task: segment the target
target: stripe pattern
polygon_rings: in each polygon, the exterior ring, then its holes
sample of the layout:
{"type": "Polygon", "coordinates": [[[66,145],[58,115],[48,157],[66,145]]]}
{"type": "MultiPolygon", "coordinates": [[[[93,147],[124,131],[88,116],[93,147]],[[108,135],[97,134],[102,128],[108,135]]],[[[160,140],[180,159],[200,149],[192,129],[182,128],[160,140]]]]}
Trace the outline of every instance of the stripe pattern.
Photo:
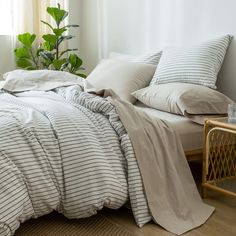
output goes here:
{"type": "Polygon", "coordinates": [[[147,53],[142,55],[135,55],[125,54],[113,52],[110,53],[109,58],[112,59],[122,60],[130,62],[139,63],[150,64],[156,66],[157,66],[160,60],[162,53],[162,51],[158,51],[160,52],[151,53],[147,53]]]}
{"type": "Polygon", "coordinates": [[[21,93],[16,96],[5,93],[0,94],[0,122],[1,126],[0,139],[0,227],[0,235],[7,236],[13,235],[20,223],[30,218],[47,214],[54,210],[62,213],[69,218],[83,218],[93,215],[104,206],[113,209],[120,208],[129,198],[136,222],[140,226],[151,220],[144,192],[140,173],[129,137],[119,118],[113,105],[103,98],[83,92],[80,86],[69,86],[46,92],[29,92],[21,93]]]}
{"type": "Polygon", "coordinates": [[[217,76],[221,67],[228,47],[230,43],[232,37],[229,35],[228,35],[206,42],[200,44],[189,48],[168,48],[164,50],[157,69],[152,80],[151,79],[150,85],[177,82],[198,84],[201,85],[216,89],[215,83],[216,85],[217,76]]]}

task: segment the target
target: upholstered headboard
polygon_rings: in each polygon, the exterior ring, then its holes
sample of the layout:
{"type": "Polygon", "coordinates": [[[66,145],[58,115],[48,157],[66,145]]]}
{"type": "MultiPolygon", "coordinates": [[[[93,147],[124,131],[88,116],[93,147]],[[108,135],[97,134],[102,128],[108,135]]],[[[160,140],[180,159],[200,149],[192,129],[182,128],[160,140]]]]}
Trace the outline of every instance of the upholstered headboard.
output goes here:
{"type": "Polygon", "coordinates": [[[105,57],[110,51],[114,51],[128,53],[140,53],[159,50],[166,46],[189,45],[210,39],[226,34],[232,34],[234,38],[229,48],[222,68],[219,75],[217,84],[218,89],[236,101],[236,0],[143,0],[122,0],[116,1],[106,0],[102,0],[98,9],[100,9],[99,28],[100,31],[99,36],[100,57],[105,57]]]}

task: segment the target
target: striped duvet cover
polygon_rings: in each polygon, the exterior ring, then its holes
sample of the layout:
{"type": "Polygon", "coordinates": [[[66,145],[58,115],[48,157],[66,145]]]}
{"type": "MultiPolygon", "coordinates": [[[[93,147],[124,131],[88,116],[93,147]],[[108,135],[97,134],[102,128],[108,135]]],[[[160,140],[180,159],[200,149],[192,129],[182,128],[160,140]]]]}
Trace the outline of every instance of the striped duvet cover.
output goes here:
{"type": "Polygon", "coordinates": [[[120,120],[113,105],[103,98],[83,92],[80,86],[63,87],[47,92],[25,92],[14,95],[2,92],[0,96],[0,196],[0,236],[12,236],[21,223],[30,218],[36,218],[55,210],[70,218],[81,218],[93,215],[104,206],[114,209],[121,207],[129,198],[136,222],[140,227],[151,219],[144,194],[140,173],[129,137],[120,120]]]}

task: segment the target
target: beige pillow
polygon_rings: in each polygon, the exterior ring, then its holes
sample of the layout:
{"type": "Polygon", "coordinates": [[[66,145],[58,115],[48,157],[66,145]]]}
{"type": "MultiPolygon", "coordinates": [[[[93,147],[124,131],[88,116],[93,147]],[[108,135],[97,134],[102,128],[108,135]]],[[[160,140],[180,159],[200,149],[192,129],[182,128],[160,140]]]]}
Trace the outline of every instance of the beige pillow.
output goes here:
{"type": "Polygon", "coordinates": [[[147,87],[143,89],[134,92],[131,94],[140,101],[150,107],[165,111],[172,113],[183,115],[194,115],[217,114],[227,114],[227,108],[229,103],[233,103],[233,101],[223,94],[217,91],[204,86],[191,84],[181,83],[169,83],[167,84],[155,85],[147,87]]]}
{"type": "Polygon", "coordinates": [[[138,63],[151,64],[156,66],[159,62],[162,54],[162,51],[157,51],[159,52],[145,53],[147,54],[138,55],[126,54],[114,52],[110,52],[109,57],[109,59],[116,59],[125,61],[138,63]]]}
{"type": "Polygon", "coordinates": [[[119,60],[109,59],[105,59],[107,60],[102,60],[87,78],[88,82],[97,89],[105,89],[109,88],[113,90],[121,99],[126,100],[133,103],[137,100],[132,96],[131,93],[147,86],[153,76],[156,69],[156,66],[146,64],[127,62],[119,60]]]}

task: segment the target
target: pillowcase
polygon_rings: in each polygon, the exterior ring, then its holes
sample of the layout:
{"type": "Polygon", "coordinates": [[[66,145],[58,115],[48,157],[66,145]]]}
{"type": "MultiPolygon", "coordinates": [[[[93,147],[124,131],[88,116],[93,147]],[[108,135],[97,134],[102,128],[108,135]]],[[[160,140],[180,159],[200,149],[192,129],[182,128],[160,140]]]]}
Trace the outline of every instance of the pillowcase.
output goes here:
{"type": "Polygon", "coordinates": [[[120,98],[128,101],[133,103],[137,100],[131,95],[131,93],[148,85],[155,72],[156,66],[146,64],[127,62],[119,60],[107,59],[102,60],[86,79],[89,83],[97,89],[112,89],[120,98]]]}
{"type": "Polygon", "coordinates": [[[159,52],[143,54],[144,55],[136,55],[124,54],[115,52],[111,52],[109,55],[109,58],[112,59],[122,60],[130,62],[139,63],[149,64],[154,65],[156,66],[159,62],[162,54],[162,51],[159,51],[159,52]]]}
{"type": "Polygon", "coordinates": [[[198,45],[187,48],[168,48],[163,51],[162,56],[158,65],[158,68],[150,84],[160,84],[174,82],[192,83],[201,85],[216,89],[216,82],[218,73],[222,65],[225,54],[228,47],[230,43],[232,37],[229,35],[228,35],[209,41],[202,43],[198,45]]]}
{"type": "Polygon", "coordinates": [[[5,79],[5,83],[1,84],[1,89],[2,89],[13,92],[19,92],[32,90],[37,91],[45,91],[53,89],[58,87],[67,86],[78,84],[83,84],[84,79],[80,77],[70,73],[62,71],[46,70],[16,70],[5,73],[2,77],[5,79]]]}
{"type": "Polygon", "coordinates": [[[150,86],[134,92],[131,94],[134,96],[140,101],[146,105],[153,108],[168,112],[186,116],[191,115],[208,115],[223,114],[227,114],[227,110],[228,104],[235,103],[225,95],[217,91],[204,86],[197,85],[184,83],[168,83],[170,84],[165,84],[150,86]]]}

